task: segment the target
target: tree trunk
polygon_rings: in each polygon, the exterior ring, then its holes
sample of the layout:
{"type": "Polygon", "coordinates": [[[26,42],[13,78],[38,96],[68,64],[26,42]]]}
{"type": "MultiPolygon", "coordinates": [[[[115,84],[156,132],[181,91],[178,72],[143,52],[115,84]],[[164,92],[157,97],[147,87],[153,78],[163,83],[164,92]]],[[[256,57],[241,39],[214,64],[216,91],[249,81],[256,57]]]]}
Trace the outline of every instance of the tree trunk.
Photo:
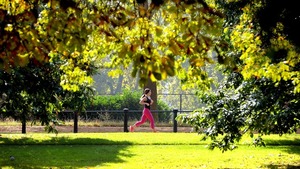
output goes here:
{"type": "Polygon", "coordinates": [[[22,119],[22,134],[26,134],[26,120],[25,123],[22,119]]]}
{"type": "MultiPolygon", "coordinates": [[[[147,83],[144,88],[150,88],[151,90],[151,99],[155,101],[154,102],[152,106],[151,104],[151,110],[157,110],[157,84],[156,82],[152,82],[150,79],[150,77],[147,82],[147,83]]],[[[158,113],[156,112],[152,112],[153,116],[156,122],[157,120],[158,122],[158,113]]]]}
{"type": "Polygon", "coordinates": [[[123,92],[122,91],[122,87],[124,76],[122,75],[120,75],[118,79],[118,82],[117,87],[115,93],[115,94],[123,92]]]}
{"type": "Polygon", "coordinates": [[[26,114],[24,111],[22,114],[22,121],[21,119],[22,123],[22,134],[26,134],[26,114]]]}
{"type": "Polygon", "coordinates": [[[77,133],[78,133],[78,112],[76,112],[78,111],[74,112],[74,131],[72,132],[77,133]]]}
{"type": "Polygon", "coordinates": [[[135,83],[134,90],[137,90],[141,87],[139,83],[140,76],[138,71],[136,78],[134,79],[136,80],[135,83]]]}
{"type": "Polygon", "coordinates": [[[112,94],[112,95],[116,93],[114,93],[115,91],[114,90],[113,83],[111,82],[107,82],[108,87],[109,85],[110,90],[110,94],[112,94]]]}

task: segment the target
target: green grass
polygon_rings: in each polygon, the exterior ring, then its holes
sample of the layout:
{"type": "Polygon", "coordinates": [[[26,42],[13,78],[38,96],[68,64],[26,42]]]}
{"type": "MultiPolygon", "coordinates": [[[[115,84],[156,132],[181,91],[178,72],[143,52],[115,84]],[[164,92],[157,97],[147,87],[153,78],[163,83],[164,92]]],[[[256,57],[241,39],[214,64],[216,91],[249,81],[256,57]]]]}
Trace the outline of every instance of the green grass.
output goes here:
{"type": "Polygon", "coordinates": [[[264,137],[267,147],[254,147],[248,144],[252,141],[248,138],[244,138],[239,144],[239,148],[233,151],[223,153],[217,149],[212,151],[206,148],[208,141],[200,141],[201,137],[195,133],[145,133],[137,132],[135,133],[79,133],[75,134],[71,133],[49,134],[36,133],[32,134],[2,134],[0,138],[0,168],[38,168],[107,168],[109,169],[122,168],[126,169],[143,168],[173,169],[192,168],[283,168],[293,169],[294,168],[300,168],[300,146],[299,135],[287,135],[281,137],[274,135],[264,137]],[[9,157],[12,155],[16,158],[12,162],[9,157]]]}

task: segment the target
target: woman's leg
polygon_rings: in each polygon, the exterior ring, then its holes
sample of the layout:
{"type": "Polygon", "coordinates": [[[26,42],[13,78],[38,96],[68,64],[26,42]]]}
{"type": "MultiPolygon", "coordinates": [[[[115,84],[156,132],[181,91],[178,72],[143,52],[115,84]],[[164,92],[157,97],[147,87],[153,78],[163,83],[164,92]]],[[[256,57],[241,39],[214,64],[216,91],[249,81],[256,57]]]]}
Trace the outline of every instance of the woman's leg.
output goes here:
{"type": "Polygon", "coordinates": [[[133,126],[130,126],[130,132],[133,132],[135,127],[139,127],[141,125],[146,122],[147,118],[150,122],[150,126],[154,133],[155,132],[156,132],[154,121],[154,120],[153,116],[150,110],[146,108],[144,108],[143,113],[143,114],[140,121],[136,122],[133,126]]]}
{"type": "Polygon", "coordinates": [[[144,113],[147,118],[147,120],[148,118],[150,122],[150,126],[153,131],[157,131],[155,129],[154,119],[152,114],[150,110],[149,109],[145,109],[147,110],[144,110],[144,113]]]}
{"type": "Polygon", "coordinates": [[[143,113],[139,122],[138,120],[134,125],[134,126],[138,127],[144,123],[146,122],[147,118],[147,116],[145,114],[145,110],[143,110],[143,113]]]}
{"type": "Polygon", "coordinates": [[[133,132],[135,127],[139,127],[141,125],[146,122],[147,118],[147,116],[145,114],[145,110],[144,108],[143,113],[139,122],[138,120],[134,125],[129,127],[130,132],[133,132]]]}

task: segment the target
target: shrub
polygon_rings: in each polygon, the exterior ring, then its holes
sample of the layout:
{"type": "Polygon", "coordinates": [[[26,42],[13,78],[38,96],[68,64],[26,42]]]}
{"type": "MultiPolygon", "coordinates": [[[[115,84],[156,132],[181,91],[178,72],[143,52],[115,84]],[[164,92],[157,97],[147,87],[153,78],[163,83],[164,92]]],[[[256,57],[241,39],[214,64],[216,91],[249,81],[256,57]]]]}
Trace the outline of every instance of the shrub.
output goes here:
{"type": "MultiPolygon", "coordinates": [[[[129,90],[125,90],[122,94],[110,95],[99,95],[95,96],[93,102],[92,102],[87,106],[87,110],[124,110],[122,109],[127,108],[130,110],[138,110],[142,109],[142,106],[138,103],[141,96],[140,92],[135,91],[133,92],[129,90]]],[[[159,99],[157,103],[158,105],[158,110],[170,110],[170,107],[164,102],[160,100],[159,99]]]]}
{"type": "MultiPolygon", "coordinates": [[[[123,114],[117,113],[111,113],[107,111],[109,111],[124,110],[122,109],[127,108],[130,110],[142,110],[143,106],[139,104],[139,100],[141,96],[141,93],[136,91],[133,92],[129,90],[125,90],[122,94],[110,95],[99,95],[95,96],[93,102],[92,102],[88,105],[86,110],[100,110],[98,111],[102,113],[97,113],[97,115],[93,114],[85,114],[85,119],[89,119],[98,118],[102,119],[103,114],[105,114],[109,113],[110,119],[115,120],[121,119],[123,118],[123,114]]],[[[158,110],[171,110],[169,106],[164,102],[160,100],[157,101],[157,106],[158,110]]],[[[159,116],[160,121],[169,121],[170,117],[170,112],[159,112],[158,116],[159,116]]],[[[131,113],[129,116],[134,119],[139,119],[141,115],[140,113],[131,113]]]]}

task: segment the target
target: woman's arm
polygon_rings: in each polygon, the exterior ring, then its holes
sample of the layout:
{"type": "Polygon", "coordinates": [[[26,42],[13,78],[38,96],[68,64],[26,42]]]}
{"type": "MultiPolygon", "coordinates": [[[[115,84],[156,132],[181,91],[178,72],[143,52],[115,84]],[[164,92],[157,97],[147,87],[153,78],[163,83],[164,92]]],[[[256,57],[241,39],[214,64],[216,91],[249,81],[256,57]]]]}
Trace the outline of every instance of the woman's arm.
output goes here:
{"type": "Polygon", "coordinates": [[[154,101],[150,98],[151,102],[150,101],[150,105],[152,105],[154,101]]]}
{"type": "Polygon", "coordinates": [[[144,105],[150,106],[149,105],[146,101],[148,99],[146,97],[142,97],[144,98],[141,98],[139,104],[144,105]]]}

